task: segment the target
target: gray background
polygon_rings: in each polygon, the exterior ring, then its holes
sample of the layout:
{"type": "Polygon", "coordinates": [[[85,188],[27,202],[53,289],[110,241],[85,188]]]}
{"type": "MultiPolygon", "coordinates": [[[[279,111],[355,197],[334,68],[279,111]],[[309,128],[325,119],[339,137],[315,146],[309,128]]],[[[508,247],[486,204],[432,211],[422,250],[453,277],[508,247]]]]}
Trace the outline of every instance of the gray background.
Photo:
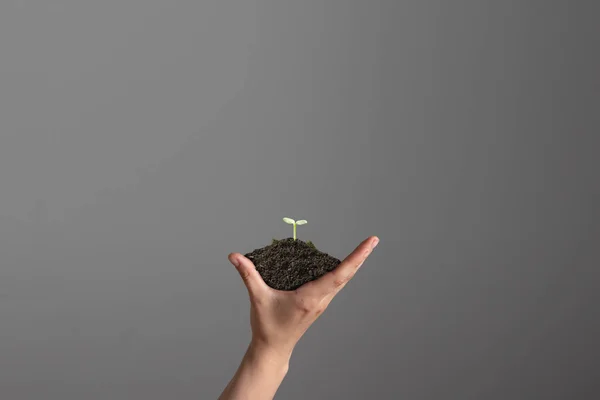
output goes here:
{"type": "Polygon", "coordinates": [[[368,235],[378,235],[382,242],[361,271],[299,343],[278,399],[591,399],[600,397],[599,322],[600,80],[598,6],[592,1],[301,1],[16,0],[0,2],[0,395],[1,399],[215,399],[236,370],[249,338],[247,293],[227,257],[228,252],[246,252],[292,234],[282,216],[309,220],[297,233],[341,259],[368,235]]]}

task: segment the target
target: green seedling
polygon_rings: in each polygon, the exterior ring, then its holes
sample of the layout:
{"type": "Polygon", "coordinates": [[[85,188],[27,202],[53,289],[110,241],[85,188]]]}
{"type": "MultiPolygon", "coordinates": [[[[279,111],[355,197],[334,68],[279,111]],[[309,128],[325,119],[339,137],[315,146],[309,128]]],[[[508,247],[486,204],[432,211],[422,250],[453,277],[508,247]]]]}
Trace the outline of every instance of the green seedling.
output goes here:
{"type": "Polygon", "coordinates": [[[305,220],[300,220],[296,221],[290,218],[285,217],[284,216],[283,221],[289,224],[293,225],[293,239],[296,240],[296,229],[297,225],[303,225],[307,223],[307,221],[305,220]]]}

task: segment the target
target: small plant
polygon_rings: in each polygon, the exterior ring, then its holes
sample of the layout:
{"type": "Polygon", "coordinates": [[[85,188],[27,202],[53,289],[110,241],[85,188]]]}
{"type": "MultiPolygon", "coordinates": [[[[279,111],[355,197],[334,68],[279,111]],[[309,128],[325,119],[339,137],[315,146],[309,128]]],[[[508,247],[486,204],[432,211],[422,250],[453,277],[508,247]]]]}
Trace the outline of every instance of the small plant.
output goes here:
{"type": "Polygon", "coordinates": [[[303,225],[307,223],[307,221],[305,220],[300,220],[296,221],[290,218],[285,217],[284,216],[283,221],[289,224],[293,225],[293,239],[296,240],[296,229],[297,225],[303,225]]]}

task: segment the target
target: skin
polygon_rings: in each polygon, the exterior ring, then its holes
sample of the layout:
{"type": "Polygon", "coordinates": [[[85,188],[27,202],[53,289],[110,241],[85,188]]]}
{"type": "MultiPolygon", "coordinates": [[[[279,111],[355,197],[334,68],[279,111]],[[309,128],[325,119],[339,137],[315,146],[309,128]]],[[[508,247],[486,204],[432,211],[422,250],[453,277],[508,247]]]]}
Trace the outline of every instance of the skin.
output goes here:
{"type": "Polygon", "coordinates": [[[290,358],[297,343],[307,330],[325,310],[333,299],[354,276],[379,242],[378,237],[372,236],[365,240],[332,271],[313,281],[307,283],[293,291],[278,291],[267,286],[251,261],[239,253],[230,253],[229,259],[239,273],[247,289],[250,300],[252,339],[237,371],[218,400],[265,400],[273,398],[288,371],[290,358]]]}

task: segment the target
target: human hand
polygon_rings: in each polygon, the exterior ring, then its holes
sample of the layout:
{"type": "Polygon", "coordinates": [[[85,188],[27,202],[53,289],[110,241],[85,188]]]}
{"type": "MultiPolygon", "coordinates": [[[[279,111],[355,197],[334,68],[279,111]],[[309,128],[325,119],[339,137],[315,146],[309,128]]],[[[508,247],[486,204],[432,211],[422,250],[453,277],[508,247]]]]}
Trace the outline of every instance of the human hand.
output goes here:
{"type": "Polygon", "coordinates": [[[288,360],[296,344],[307,330],[325,310],[336,295],[353,277],[380,240],[373,235],[365,240],[333,270],[318,278],[305,284],[293,291],[282,291],[271,288],[265,283],[252,262],[240,253],[230,253],[229,258],[230,262],[236,267],[248,291],[251,307],[251,317],[252,339],[250,347],[261,352],[266,352],[280,359],[288,360]]]}

